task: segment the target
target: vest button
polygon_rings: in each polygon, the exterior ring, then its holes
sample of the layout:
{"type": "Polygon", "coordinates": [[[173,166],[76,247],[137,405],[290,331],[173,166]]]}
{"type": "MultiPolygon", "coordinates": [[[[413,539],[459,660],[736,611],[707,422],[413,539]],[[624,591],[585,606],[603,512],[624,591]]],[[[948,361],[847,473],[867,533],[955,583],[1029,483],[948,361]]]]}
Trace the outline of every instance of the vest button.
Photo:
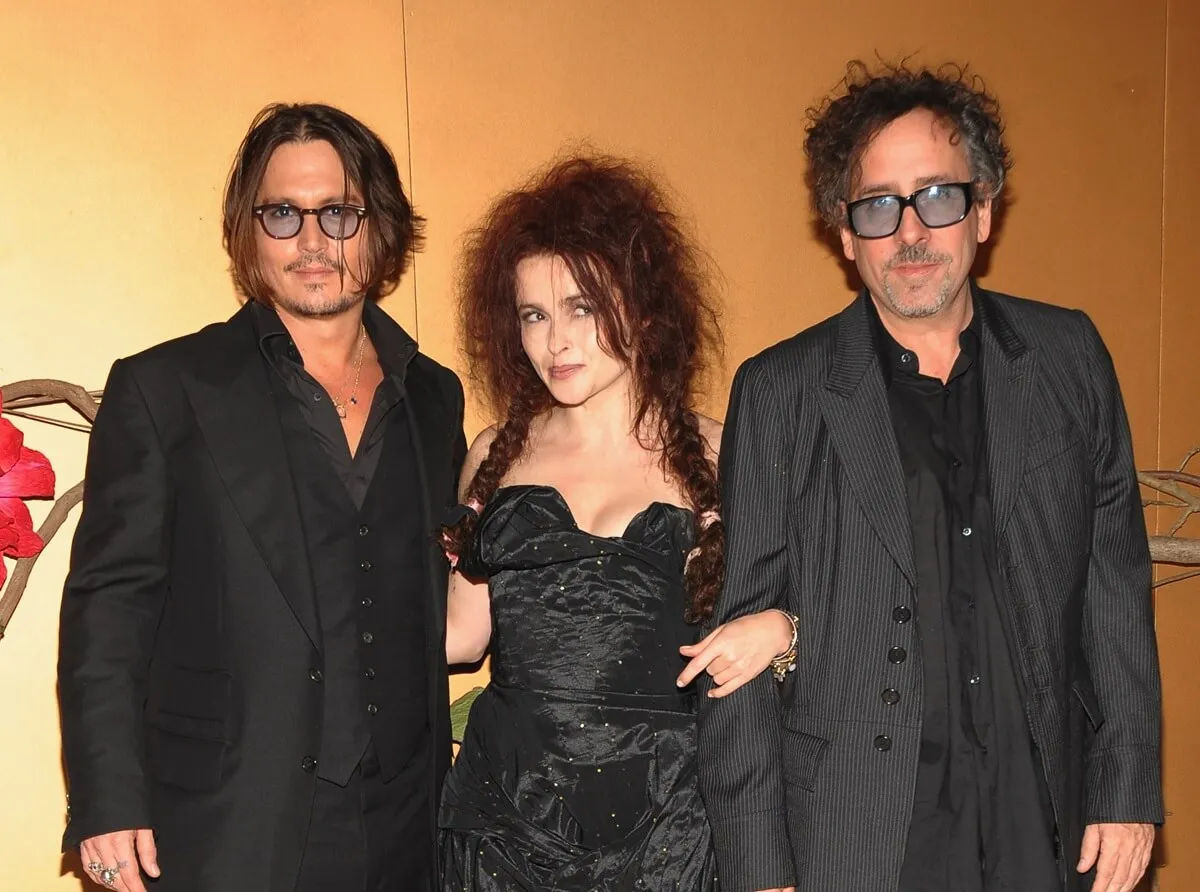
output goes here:
{"type": "Polygon", "coordinates": [[[309,675],[310,679],[314,682],[319,683],[323,680],[323,675],[320,669],[314,668],[310,670],[309,675]]]}
{"type": "Polygon", "coordinates": [[[876,749],[881,752],[885,752],[891,749],[892,745],[891,739],[885,735],[879,735],[874,739],[873,744],[876,749]]]}
{"type": "Polygon", "coordinates": [[[372,563],[368,560],[364,560],[360,563],[360,567],[364,572],[372,570],[372,563]]]}
{"type": "Polygon", "coordinates": [[[369,680],[373,680],[376,676],[376,671],[372,668],[368,667],[364,672],[364,677],[369,680]]]}
{"type": "Polygon", "coordinates": [[[369,632],[362,632],[361,639],[364,643],[369,644],[373,643],[374,638],[373,634],[369,632]]]}
{"type": "Polygon", "coordinates": [[[370,608],[373,604],[373,599],[369,597],[364,597],[361,602],[361,606],[365,608],[370,608]]]}
{"type": "Polygon", "coordinates": [[[369,531],[368,526],[364,525],[360,525],[358,528],[358,535],[361,537],[368,535],[369,531]]]}
{"type": "Polygon", "coordinates": [[[888,705],[895,705],[900,701],[900,693],[894,689],[888,688],[882,692],[881,697],[884,703],[888,705]]]}
{"type": "Polygon", "coordinates": [[[895,646],[888,650],[887,658],[890,663],[897,664],[903,663],[907,657],[907,652],[903,647],[895,646]]]}
{"type": "Polygon", "coordinates": [[[897,606],[892,613],[892,617],[895,622],[899,624],[904,624],[910,621],[912,617],[912,612],[910,608],[906,606],[897,606]]]}
{"type": "Polygon", "coordinates": [[[310,757],[305,757],[300,764],[303,771],[310,773],[314,772],[316,770],[317,764],[316,760],[310,757]]]}
{"type": "Polygon", "coordinates": [[[378,706],[372,703],[367,705],[367,712],[372,716],[378,714],[378,706]]]}

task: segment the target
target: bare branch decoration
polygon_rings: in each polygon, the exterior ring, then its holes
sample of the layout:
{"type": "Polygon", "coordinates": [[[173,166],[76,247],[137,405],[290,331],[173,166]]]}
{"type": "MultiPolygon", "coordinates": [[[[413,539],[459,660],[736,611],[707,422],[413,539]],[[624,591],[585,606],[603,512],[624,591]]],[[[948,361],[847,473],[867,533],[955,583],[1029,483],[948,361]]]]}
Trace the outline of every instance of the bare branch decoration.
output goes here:
{"type": "MultiPolygon", "coordinates": [[[[1187,566],[1200,566],[1200,539],[1180,536],[1180,532],[1191,517],[1200,513],[1200,475],[1188,472],[1188,465],[1200,452],[1200,445],[1188,452],[1177,469],[1138,472],[1138,481],[1145,487],[1166,498],[1143,499],[1143,506],[1178,510],[1179,514],[1166,536],[1149,536],[1150,554],[1154,562],[1187,566]]],[[[1158,580],[1155,587],[1199,576],[1200,570],[1191,570],[1158,580]]]]}
{"type": "MultiPolygon", "coordinates": [[[[89,391],[78,385],[55,379],[29,379],[0,387],[4,413],[28,419],[85,432],[89,432],[98,407],[97,397],[102,395],[100,391],[89,391]],[[85,420],[84,424],[67,422],[29,412],[30,408],[67,403],[85,420]]],[[[0,597],[0,638],[1,640],[21,599],[39,554],[17,561],[0,597]]],[[[43,542],[48,543],[62,526],[71,510],[82,501],[84,485],[81,480],[56,500],[49,513],[37,531],[43,542]]]]}

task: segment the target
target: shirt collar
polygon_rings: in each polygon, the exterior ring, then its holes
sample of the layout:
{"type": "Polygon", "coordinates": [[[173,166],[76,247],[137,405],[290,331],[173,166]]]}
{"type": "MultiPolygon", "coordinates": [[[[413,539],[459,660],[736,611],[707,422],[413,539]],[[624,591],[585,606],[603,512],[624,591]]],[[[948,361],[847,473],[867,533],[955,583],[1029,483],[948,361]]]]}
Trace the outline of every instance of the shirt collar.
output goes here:
{"type": "MultiPolygon", "coordinates": [[[[890,386],[896,373],[919,375],[919,362],[916,352],[900,344],[884,326],[873,298],[867,293],[865,297],[873,335],[874,345],[886,386],[890,386]]],[[[974,289],[971,290],[973,308],[972,317],[966,328],[960,333],[959,340],[961,355],[951,376],[966,369],[978,358],[982,341],[982,327],[979,301],[974,289]]]]}
{"type": "MultiPolygon", "coordinates": [[[[408,365],[417,353],[418,345],[397,323],[372,301],[367,300],[363,308],[363,324],[378,356],[385,375],[403,382],[408,365]]],[[[278,369],[282,363],[290,363],[303,369],[303,360],[277,312],[257,301],[252,301],[251,315],[258,338],[259,347],[266,360],[278,369]]]]}

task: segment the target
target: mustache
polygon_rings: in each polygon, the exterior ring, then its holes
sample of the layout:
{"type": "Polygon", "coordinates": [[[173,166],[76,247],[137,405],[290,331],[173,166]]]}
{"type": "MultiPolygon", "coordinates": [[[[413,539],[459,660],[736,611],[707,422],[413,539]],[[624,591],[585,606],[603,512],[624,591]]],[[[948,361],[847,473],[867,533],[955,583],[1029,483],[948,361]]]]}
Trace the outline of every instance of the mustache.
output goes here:
{"type": "Polygon", "coordinates": [[[889,271],[899,265],[916,264],[949,263],[953,258],[947,254],[931,251],[925,243],[918,243],[911,245],[905,245],[885,263],[884,272],[889,271]]]}
{"type": "Polygon", "coordinates": [[[341,274],[343,270],[343,265],[323,251],[303,254],[296,260],[284,266],[284,270],[288,272],[318,266],[326,268],[341,274]]]}

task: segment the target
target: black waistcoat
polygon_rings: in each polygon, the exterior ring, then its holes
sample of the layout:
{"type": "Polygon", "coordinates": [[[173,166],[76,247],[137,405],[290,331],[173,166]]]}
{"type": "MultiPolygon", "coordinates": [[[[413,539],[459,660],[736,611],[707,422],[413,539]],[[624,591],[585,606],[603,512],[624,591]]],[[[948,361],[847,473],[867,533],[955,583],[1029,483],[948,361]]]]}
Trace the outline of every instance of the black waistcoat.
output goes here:
{"type": "Polygon", "coordinates": [[[370,741],[376,746],[383,780],[389,780],[428,748],[428,717],[427,641],[423,592],[428,575],[424,564],[428,533],[423,527],[413,442],[403,405],[388,412],[382,452],[361,509],[357,509],[289,394],[280,386],[276,396],[308,551],[322,636],[322,657],[309,674],[312,682],[323,687],[323,716],[317,776],[345,785],[370,741]]]}

